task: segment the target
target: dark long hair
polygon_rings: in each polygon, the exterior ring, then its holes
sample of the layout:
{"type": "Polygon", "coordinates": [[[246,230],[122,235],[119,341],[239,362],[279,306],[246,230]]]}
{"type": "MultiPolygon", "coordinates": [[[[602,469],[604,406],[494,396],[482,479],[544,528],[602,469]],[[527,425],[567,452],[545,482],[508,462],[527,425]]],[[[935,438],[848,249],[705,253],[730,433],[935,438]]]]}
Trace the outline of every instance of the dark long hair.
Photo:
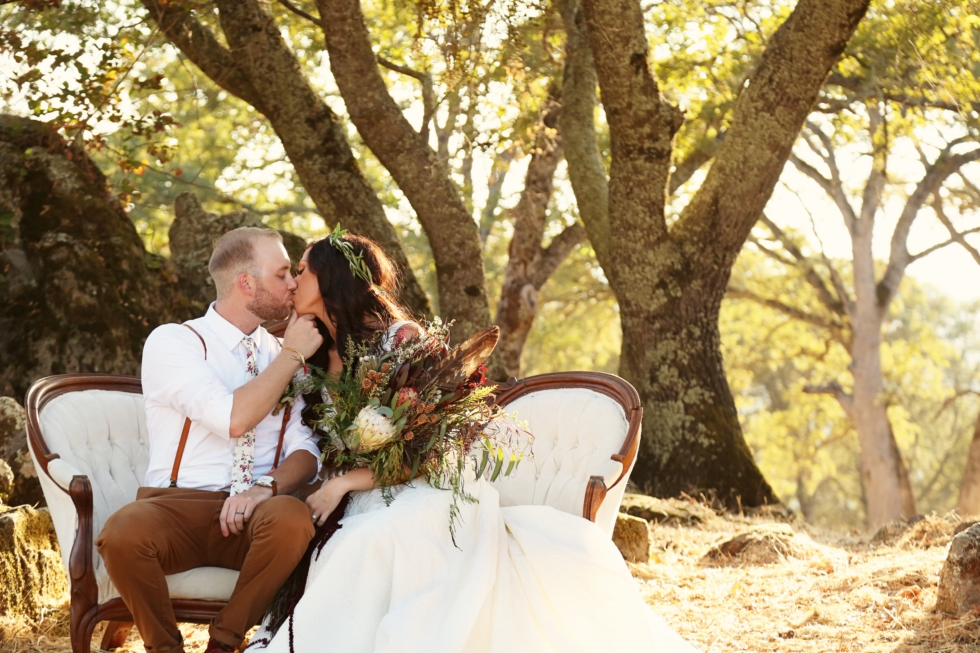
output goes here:
{"type": "MultiPolygon", "coordinates": [[[[350,244],[355,255],[360,255],[371,274],[372,284],[354,274],[345,255],[326,238],[316,242],[310,247],[307,259],[307,272],[316,275],[320,293],[328,315],[334,322],[338,352],[343,358],[349,339],[358,344],[372,339],[379,330],[386,329],[395,321],[412,319],[410,312],[396,300],[401,287],[397,268],[379,245],[367,238],[348,233],[340,238],[350,244]]],[[[326,326],[318,318],[317,325],[324,341],[317,352],[307,360],[325,371],[329,364],[329,350],[335,343],[326,326]]],[[[308,396],[306,402],[308,407],[303,416],[308,422],[316,416],[306,413],[312,405],[322,400],[316,396],[308,396]]]]}

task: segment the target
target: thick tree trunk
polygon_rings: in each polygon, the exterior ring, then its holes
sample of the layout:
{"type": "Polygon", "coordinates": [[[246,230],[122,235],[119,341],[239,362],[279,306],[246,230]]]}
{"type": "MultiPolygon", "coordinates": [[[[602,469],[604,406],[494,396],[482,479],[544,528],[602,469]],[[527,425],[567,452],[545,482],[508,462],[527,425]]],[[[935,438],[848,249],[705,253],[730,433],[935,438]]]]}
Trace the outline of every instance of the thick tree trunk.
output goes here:
{"type": "Polygon", "coordinates": [[[525,184],[518,204],[511,212],[514,222],[514,231],[509,248],[509,255],[495,321],[501,330],[498,346],[507,375],[520,378],[522,352],[537,312],[538,292],[574,247],[586,238],[584,227],[576,223],[554,238],[548,248],[543,248],[541,242],[545,232],[547,208],[553,191],[553,179],[562,155],[561,139],[556,129],[561,108],[556,97],[550,97],[544,106],[533,146],[533,152],[525,177],[525,184]]]}
{"type": "MultiPolygon", "coordinates": [[[[732,123],[702,186],[671,229],[665,224],[664,207],[672,150],[672,137],[680,125],[680,113],[664,101],[649,66],[642,8],[637,0],[583,0],[589,42],[611,135],[611,160],[607,213],[581,214],[592,235],[589,219],[608,219],[608,251],[599,259],[619,302],[623,328],[622,374],[638,388],[644,404],[644,445],[633,477],[658,494],[671,494],[694,487],[713,488],[731,504],[737,499],[748,505],[776,500],[755,464],[741,433],[734,402],[725,377],[718,339],[719,306],[735,259],[768,200],[818,92],[867,9],[867,0],[802,0],[770,40],[734,110],[732,123]]],[[[573,160],[569,143],[568,164],[583,173],[591,166],[573,160]]],[[[586,194],[584,186],[574,189],[581,208],[586,194]]]]}
{"type": "Polygon", "coordinates": [[[467,337],[490,323],[490,317],[478,225],[465,206],[459,189],[450,177],[448,169],[419,133],[414,130],[388,92],[380,72],[359,0],[321,0],[318,5],[332,71],[352,121],[367,145],[390,173],[413,207],[429,240],[436,266],[440,311],[444,317],[456,320],[456,330],[460,337],[467,337]]]}
{"type": "Polygon", "coordinates": [[[643,436],[639,463],[630,478],[647,492],[659,496],[677,496],[680,492],[715,491],[720,499],[730,506],[751,506],[779,502],[755,464],[752,454],[741,435],[738,416],[726,377],[720,350],[718,315],[719,296],[714,307],[696,292],[663,305],[653,320],[642,320],[628,314],[623,317],[623,349],[621,374],[638,389],[644,402],[643,436]]]}
{"type": "Polygon", "coordinates": [[[222,27],[228,42],[228,48],[176,3],[159,0],[144,0],[144,4],[164,34],[192,61],[218,85],[250,104],[268,118],[306,190],[329,226],[337,223],[377,241],[392,257],[403,274],[402,300],[414,311],[422,315],[430,313],[429,302],[410,267],[394,228],[387,219],[382,204],[364,177],[350,148],[343,125],[311,85],[295,55],[284,41],[267,3],[260,0],[230,0],[218,2],[222,27]]]}
{"type": "Polygon", "coordinates": [[[961,516],[980,516],[980,416],[978,416],[974,428],[974,433],[970,446],[961,484],[956,510],[961,516]]]}
{"type": "Polygon", "coordinates": [[[851,235],[855,300],[852,318],[851,367],[853,382],[851,416],[860,442],[861,470],[866,490],[869,525],[876,528],[903,516],[902,494],[898,471],[899,462],[896,458],[886,406],[883,400],[884,387],[881,360],[881,327],[884,310],[879,304],[872,246],[874,222],[874,208],[862,210],[863,215],[854,224],[851,235]]]}

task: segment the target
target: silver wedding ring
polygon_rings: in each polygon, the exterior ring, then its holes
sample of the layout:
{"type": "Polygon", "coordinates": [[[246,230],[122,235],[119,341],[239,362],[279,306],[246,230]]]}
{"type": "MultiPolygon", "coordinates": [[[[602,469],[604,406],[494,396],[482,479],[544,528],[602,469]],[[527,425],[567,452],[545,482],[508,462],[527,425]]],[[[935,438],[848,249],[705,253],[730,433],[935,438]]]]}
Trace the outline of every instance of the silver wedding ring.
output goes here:
{"type": "Polygon", "coordinates": [[[235,513],[237,515],[242,515],[246,513],[244,511],[240,511],[235,513]]]}
{"type": "Polygon", "coordinates": [[[315,515],[312,515],[313,522],[314,521],[316,521],[318,517],[318,516],[314,514],[315,515]]]}

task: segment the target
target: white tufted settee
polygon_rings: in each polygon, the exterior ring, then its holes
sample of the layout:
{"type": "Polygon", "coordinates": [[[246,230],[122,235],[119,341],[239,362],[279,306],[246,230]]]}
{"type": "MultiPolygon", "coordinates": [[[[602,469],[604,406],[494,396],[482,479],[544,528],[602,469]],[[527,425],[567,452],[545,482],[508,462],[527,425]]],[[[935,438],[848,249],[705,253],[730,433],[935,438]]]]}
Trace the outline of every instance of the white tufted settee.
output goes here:
{"type": "Polygon", "coordinates": [[[535,376],[503,386],[495,401],[527,426],[533,437],[533,459],[521,463],[513,476],[499,478],[493,483],[500,495],[501,505],[546,505],[590,519],[611,537],[628,478],[634,464],[639,443],[642,410],[636,390],[622,378],[610,374],[589,372],[567,372],[535,376]]]}
{"type": "MultiPolygon", "coordinates": [[[[106,650],[121,645],[132,626],[130,614],[113,586],[93,543],[109,515],[135,498],[148,466],[148,446],[140,379],[99,373],[50,376],[33,384],[26,397],[27,426],[30,449],[51,514],[71,585],[70,628],[74,653],[89,653],[93,630],[100,621],[111,621],[100,646],[106,650]]],[[[214,567],[204,567],[166,577],[178,621],[206,623],[223,607],[237,582],[238,571],[214,567]]]]}
{"type": "MultiPolygon", "coordinates": [[[[71,636],[73,653],[89,653],[93,630],[100,621],[110,621],[100,648],[111,649],[121,645],[132,626],[130,614],[112,584],[93,543],[109,515],[134,499],[145,475],[149,457],[140,379],[106,374],[73,374],[45,378],[33,384],[26,398],[28,438],[32,457],[52,516],[71,585],[71,636]]],[[[523,462],[514,476],[498,479],[495,483],[503,505],[543,504],[590,519],[610,535],[639,443],[641,409],[636,391],[626,381],[608,374],[579,372],[542,375],[503,385],[496,401],[527,424],[535,437],[532,460],[523,462]]],[[[166,577],[177,621],[208,623],[231,595],[239,572],[222,568],[204,567],[166,577]]]]}

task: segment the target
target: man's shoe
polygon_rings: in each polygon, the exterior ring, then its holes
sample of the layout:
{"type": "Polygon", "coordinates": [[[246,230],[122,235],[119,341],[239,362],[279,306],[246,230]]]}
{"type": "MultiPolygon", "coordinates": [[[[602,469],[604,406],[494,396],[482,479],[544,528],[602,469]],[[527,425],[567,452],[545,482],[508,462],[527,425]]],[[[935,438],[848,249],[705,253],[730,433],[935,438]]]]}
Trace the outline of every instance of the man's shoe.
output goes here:
{"type": "Polygon", "coordinates": [[[204,653],[232,653],[237,649],[219,642],[213,638],[210,638],[204,653]]]}

